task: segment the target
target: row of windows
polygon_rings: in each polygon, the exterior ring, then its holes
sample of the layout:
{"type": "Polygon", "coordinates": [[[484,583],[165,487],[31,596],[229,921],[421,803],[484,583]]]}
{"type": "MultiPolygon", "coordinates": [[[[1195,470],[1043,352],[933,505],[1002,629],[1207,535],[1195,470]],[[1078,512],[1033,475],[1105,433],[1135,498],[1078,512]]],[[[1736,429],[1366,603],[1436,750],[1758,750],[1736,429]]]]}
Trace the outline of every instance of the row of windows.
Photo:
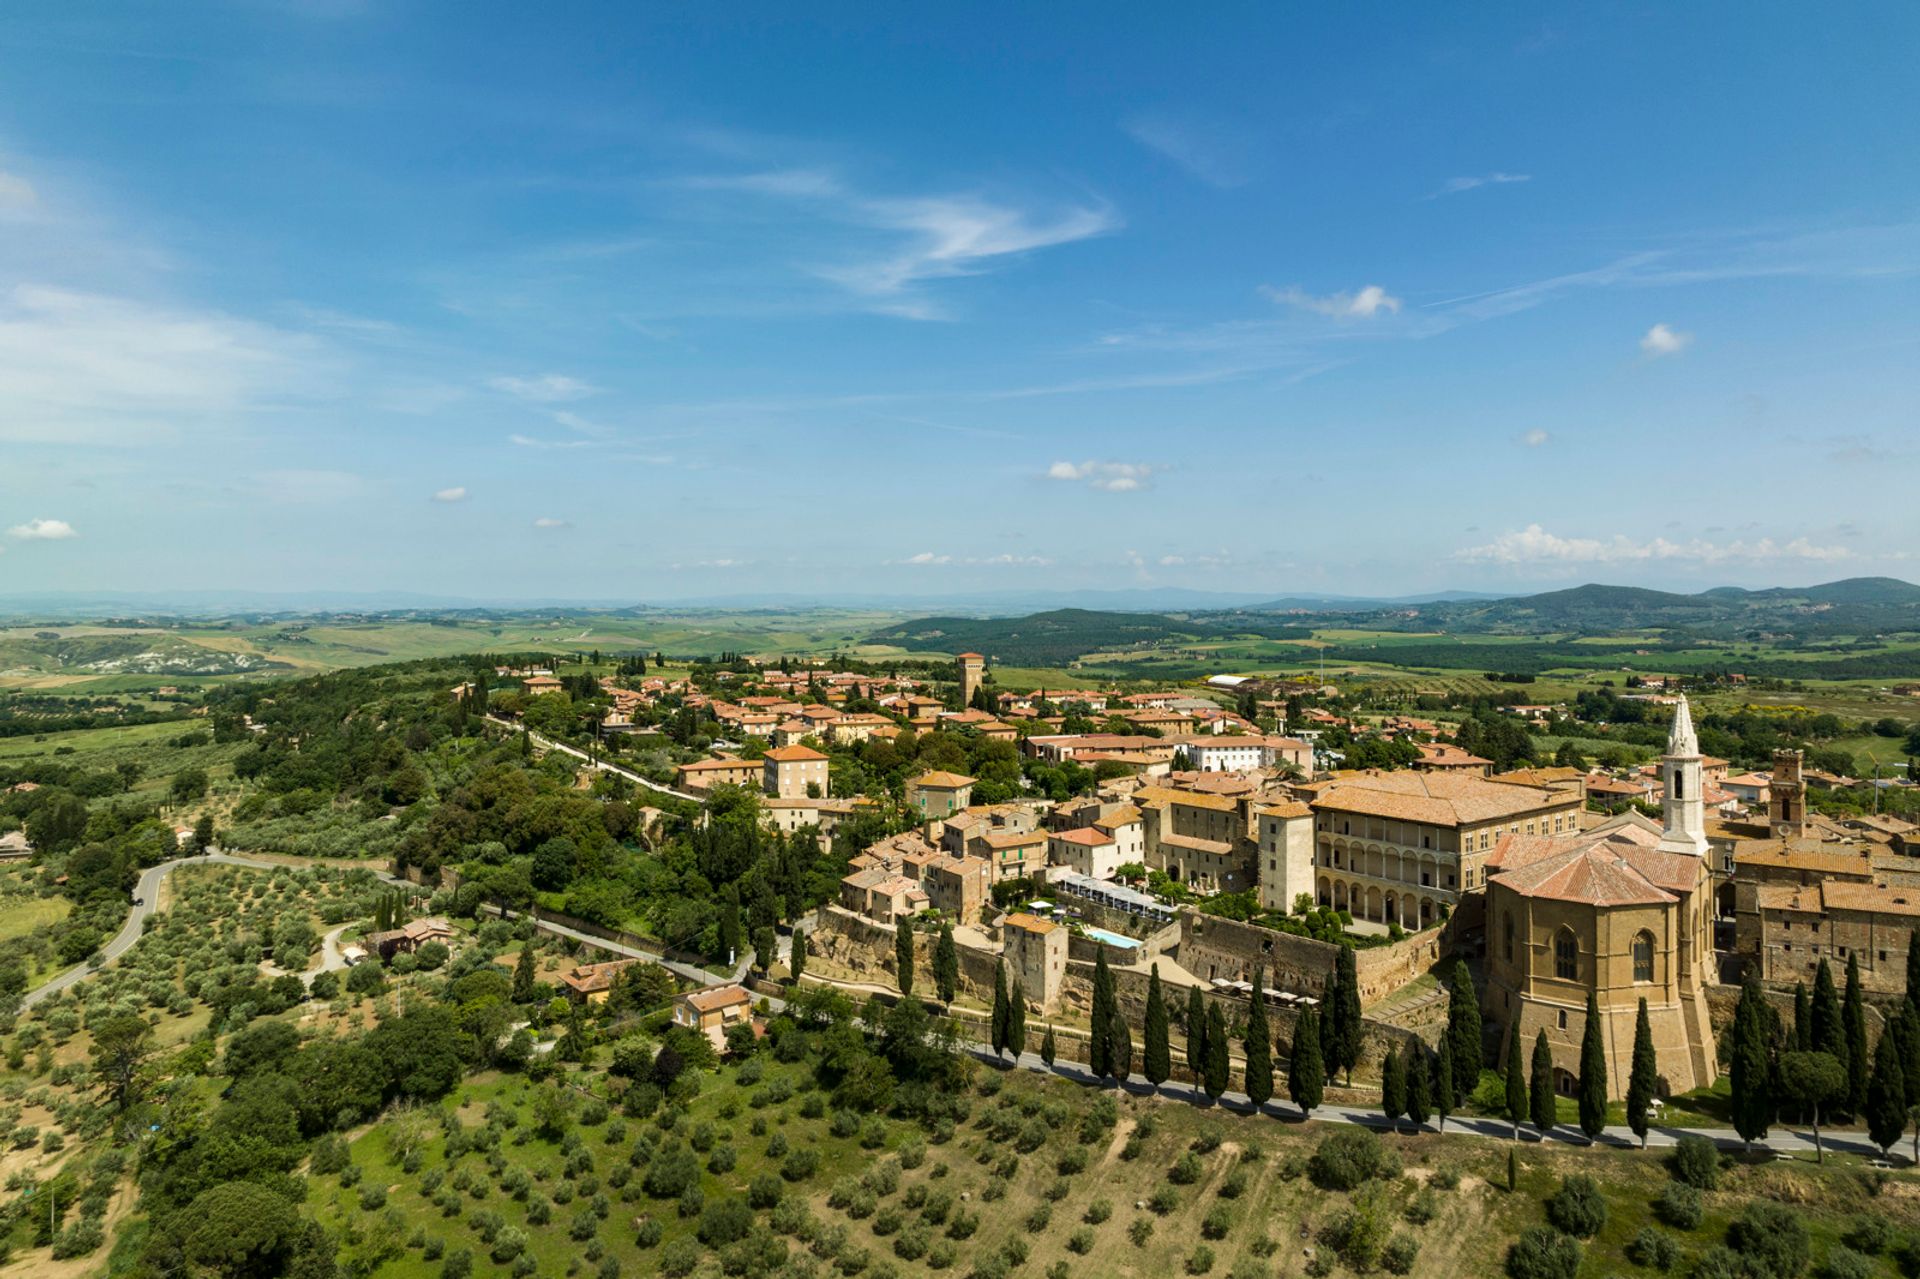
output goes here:
{"type": "MultiPolygon", "coordinates": [[[[1555,936],[1554,948],[1555,978],[1571,981],[1580,980],[1578,939],[1571,928],[1562,927],[1555,936]]],[[[1653,982],[1655,941],[1650,932],[1643,930],[1634,937],[1631,949],[1633,977],[1634,982],[1653,982]]],[[[1502,939],[1504,960],[1509,963],[1515,962],[1515,921],[1510,913],[1503,917],[1502,939]]]]}

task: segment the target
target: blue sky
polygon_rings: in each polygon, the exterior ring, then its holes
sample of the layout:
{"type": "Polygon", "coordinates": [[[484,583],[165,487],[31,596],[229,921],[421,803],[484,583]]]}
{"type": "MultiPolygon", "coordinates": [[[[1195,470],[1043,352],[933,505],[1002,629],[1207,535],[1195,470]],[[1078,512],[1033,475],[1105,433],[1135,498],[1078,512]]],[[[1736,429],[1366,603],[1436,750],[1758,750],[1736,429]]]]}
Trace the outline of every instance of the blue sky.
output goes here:
{"type": "Polygon", "coordinates": [[[25,2],[0,27],[0,590],[326,589],[649,600],[764,592],[938,593],[1150,586],[1366,594],[1620,581],[1665,586],[1802,583],[1868,573],[1920,576],[1920,115],[1912,108],[1920,13],[1913,5],[1343,6],[682,6],[295,2],[169,6],[25,2]]]}

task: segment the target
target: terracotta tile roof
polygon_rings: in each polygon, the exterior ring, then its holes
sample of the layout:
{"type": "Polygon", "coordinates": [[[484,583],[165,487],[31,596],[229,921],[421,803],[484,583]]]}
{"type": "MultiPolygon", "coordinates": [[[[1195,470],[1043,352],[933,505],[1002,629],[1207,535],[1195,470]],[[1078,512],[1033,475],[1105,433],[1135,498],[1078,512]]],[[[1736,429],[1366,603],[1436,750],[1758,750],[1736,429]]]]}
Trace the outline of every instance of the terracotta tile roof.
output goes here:
{"type": "Polygon", "coordinates": [[[1142,822],[1140,810],[1132,805],[1124,805],[1104,817],[1097,819],[1092,825],[1105,829],[1114,829],[1122,826],[1142,822]]]}
{"type": "Polygon", "coordinates": [[[974,784],[976,779],[947,771],[931,771],[909,780],[907,784],[912,788],[944,790],[957,790],[974,784]]]}
{"type": "Polygon", "coordinates": [[[1029,832],[990,832],[979,837],[990,848],[998,850],[1042,844],[1046,842],[1047,832],[1037,830],[1029,832]]]}
{"type": "Polygon", "coordinates": [[[1855,912],[1920,916],[1920,893],[1891,889],[1882,885],[1828,881],[1819,887],[1827,910],[1845,910],[1855,912]]]}
{"type": "Polygon", "coordinates": [[[1735,843],[1733,860],[1736,867],[1754,869],[1777,868],[1827,875],[1868,876],[1871,872],[1870,854],[1865,846],[1831,845],[1812,840],[1770,839],[1766,840],[1740,840],[1735,843]]]}
{"type": "Polygon", "coordinates": [[[1090,847],[1114,843],[1112,836],[1094,827],[1082,827],[1054,833],[1051,838],[1063,842],[1077,844],[1090,847]]]}
{"type": "Polygon", "coordinates": [[[1024,912],[1009,914],[1004,921],[1005,927],[1014,928],[1038,936],[1043,936],[1054,931],[1057,925],[1024,912]]]}
{"type": "Polygon", "coordinates": [[[1516,870],[1505,872],[1488,882],[1491,889],[1496,887],[1525,896],[1580,902],[1600,906],[1676,903],[1679,898],[1655,885],[1617,851],[1604,845],[1578,848],[1516,870]]]}
{"type": "Polygon", "coordinates": [[[1291,819],[1311,816],[1312,809],[1306,804],[1293,799],[1260,804],[1256,808],[1255,813],[1291,819]]]}
{"type": "Polygon", "coordinates": [[[752,1003],[751,997],[747,991],[738,985],[729,985],[720,987],[698,990],[688,993],[684,998],[692,1007],[701,1012],[710,1012],[752,1003]]]}
{"type": "Polygon", "coordinates": [[[1234,845],[1228,842],[1174,834],[1162,834],[1158,841],[1161,846],[1170,847],[1220,856],[1230,855],[1234,850],[1234,845]]]}
{"type": "Polygon", "coordinates": [[[1348,812],[1440,826],[1469,825],[1517,818],[1568,803],[1573,797],[1462,774],[1408,771],[1382,772],[1369,771],[1346,776],[1318,791],[1311,804],[1316,811],[1348,812]]]}
{"type": "Polygon", "coordinates": [[[772,749],[765,752],[763,758],[772,760],[777,763],[819,761],[827,760],[828,756],[811,748],[796,744],[772,749]]]}

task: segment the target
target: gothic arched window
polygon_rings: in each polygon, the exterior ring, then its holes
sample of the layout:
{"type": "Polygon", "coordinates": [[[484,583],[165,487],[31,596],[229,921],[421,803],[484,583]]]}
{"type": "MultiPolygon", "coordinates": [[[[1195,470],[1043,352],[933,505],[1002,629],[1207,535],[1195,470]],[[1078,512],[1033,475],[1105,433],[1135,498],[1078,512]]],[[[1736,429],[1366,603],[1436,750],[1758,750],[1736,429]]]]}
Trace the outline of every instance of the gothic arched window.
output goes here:
{"type": "Polygon", "coordinates": [[[1555,945],[1555,967],[1556,977],[1565,980],[1578,980],[1578,944],[1572,929],[1563,927],[1556,936],[1555,945]]]}
{"type": "Polygon", "coordinates": [[[1633,978],[1634,982],[1652,982],[1654,978],[1654,939],[1651,933],[1643,930],[1635,936],[1632,946],[1633,978]]]}

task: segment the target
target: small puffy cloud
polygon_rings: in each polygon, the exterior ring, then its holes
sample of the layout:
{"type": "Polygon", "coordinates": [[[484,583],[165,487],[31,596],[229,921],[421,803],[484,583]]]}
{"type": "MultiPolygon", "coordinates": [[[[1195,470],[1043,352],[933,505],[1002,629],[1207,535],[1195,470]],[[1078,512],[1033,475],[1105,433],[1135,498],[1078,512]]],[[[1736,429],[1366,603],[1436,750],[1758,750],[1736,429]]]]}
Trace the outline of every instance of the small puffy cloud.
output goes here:
{"type": "Polygon", "coordinates": [[[1550,433],[1543,428],[1534,428],[1523,433],[1519,440],[1528,447],[1536,448],[1545,445],[1551,438],[1550,433]]]}
{"type": "Polygon", "coordinates": [[[563,519],[552,517],[538,517],[533,522],[533,527],[542,530],[554,530],[572,528],[571,522],[563,519]]]}
{"type": "Polygon", "coordinates": [[[44,541],[72,539],[79,535],[72,525],[64,520],[39,518],[12,527],[8,530],[9,536],[18,540],[44,541]]]}
{"type": "Polygon", "coordinates": [[[1457,176],[1450,179],[1427,198],[1434,198],[1458,194],[1489,185],[1503,185],[1530,182],[1531,175],[1496,171],[1483,175],[1457,176]]]}
{"type": "Polygon", "coordinates": [[[1514,566],[1645,563],[1674,561],[1710,565],[1732,562],[1752,563],[1790,561],[1825,563],[1848,559],[1853,553],[1846,547],[1817,545],[1803,537],[1780,543],[1771,538],[1721,543],[1698,538],[1682,542],[1659,537],[1640,541],[1619,533],[1610,538],[1562,537],[1534,523],[1521,530],[1502,533],[1490,543],[1455,551],[1454,560],[1514,566]]]}
{"type": "Polygon", "coordinates": [[[1262,291],[1270,300],[1293,308],[1340,319],[1371,319],[1383,313],[1397,314],[1403,305],[1402,300],[1391,295],[1380,285],[1366,285],[1356,292],[1338,292],[1322,296],[1311,295],[1296,285],[1281,289],[1263,285],[1262,291]]]}
{"type": "Polygon", "coordinates": [[[468,489],[463,486],[455,486],[436,491],[432,496],[431,500],[440,503],[456,503],[466,501],[469,495],[468,489]]]}
{"type": "Polygon", "coordinates": [[[1091,461],[1079,463],[1056,461],[1047,469],[1046,478],[1057,481],[1081,482],[1098,491],[1117,493],[1137,491],[1148,486],[1153,475],[1165,469],[1162,465],[1151,463],[1131,463],[1107,461],[1091,461]]]}
{"type": "Polygon", "coordinates": [[[1678,354],[1693,342],[1693,334],[1677,331],[1664,323],[1655,323],[1640,340],[1640,350],[1651,359],[1678,354]]]}
{"type": "Polygon", "coordinates": [[[951,563],[953,558],[948,555],[937,555],[930,551],[924,551],[907,557],[904,563],[911,565],[941,565],[951,563]]]}
{"type": "Polygon", "coordinates": [[[488,379],[487,384],[490,388],[530,402],[544,404],[568,402],[588,397],[596,393],[597,388],[581,380],[558,374],[547,374],[536,377],[499,376],[488,379]]]}

